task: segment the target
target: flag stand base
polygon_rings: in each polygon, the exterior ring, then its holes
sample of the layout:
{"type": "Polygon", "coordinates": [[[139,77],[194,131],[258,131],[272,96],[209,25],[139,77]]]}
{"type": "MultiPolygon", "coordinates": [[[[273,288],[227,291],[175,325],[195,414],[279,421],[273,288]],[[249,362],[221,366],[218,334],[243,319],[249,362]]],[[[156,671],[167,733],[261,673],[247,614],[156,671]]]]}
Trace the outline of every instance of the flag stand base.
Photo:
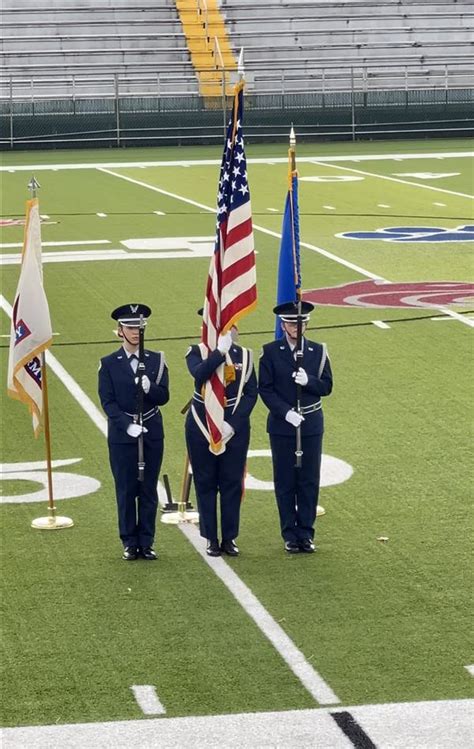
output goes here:
{"type": "Polygon", "coordinates": [[[189,510],[185,509],[186,505],[179,503],[179,508],[177,512],[165,512],[162,514],[161,521],[166,524],[193,523],[199,523],[199,514],[197,511],[189,510]]]}
{"type": "Polygon", "coordinates": [[[73,520],[67,517],[61,516],[56,516],[55,511],[56,508],[48,508],[49,516],[35,519],[31,522],[31,527],[38,529],[49,530],[68,528],[74,526],[73,520]]]}
{"type": "Polygon", "coordinates": [[[317,507],[316,516],[321,516],[326,514],[326,512],[324,508],[322,506],[318,505],[317,507]]]}

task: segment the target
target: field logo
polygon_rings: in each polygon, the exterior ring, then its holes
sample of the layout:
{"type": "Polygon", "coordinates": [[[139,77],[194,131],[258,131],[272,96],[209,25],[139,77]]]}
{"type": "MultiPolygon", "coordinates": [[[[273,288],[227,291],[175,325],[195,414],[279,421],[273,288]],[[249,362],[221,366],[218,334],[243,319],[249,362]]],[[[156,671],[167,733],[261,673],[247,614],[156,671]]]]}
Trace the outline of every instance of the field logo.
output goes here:
{"type": "Polygon", "coordinates": [[[414,243],[421,242],[451,242],[474,241],[474,225],[465,225],[454,228],[426,227],[401,227],[381,228],[374,231],[343,232],[335,235],[340,238],[362,240],[377,240],[389,242],[410,242],[414,243]]]}
{"type": "MultiPolygon", "coordinates": [[[[321,481],[320,483],[322,488],[340,484],[350,479],[353,474],[353,468],[350,464],[343,460],[323,453],[321,465],[321,481]]],[[[245,478],[245,488],[254,490],[274,492],[274,481],[258,479],[247,470],[245,478]]],[[[271,457],[271,451],[268,449],[260,449],[258,450],[248,450],[247,455],[248,459],[263,458],[269,461],[271,457]]],[[[250,463],[251,468],[253,463],[250,463]]]]}
{"type": "Polygon", "coordinates": [[[346,306],[372,308],[403,307],[413,308],[422,307],[438,307],[444,305],[458,305],[463,306],[474,301],[474,284],[465,282],[422,282],[392,283],[370,280],[366,280],[330,287],[308,290],[303,293],[303,299],[322,306],[346,306]]]}
{"type": "MultiPolygon", "coordinates": [[[[47,502],[49,494],[47,465],[46,461],[25,463],[0,464],[0,481],[26,481],[39,485],[39,488],[32,488],[28,493],[7,495],[2,491],[1,504],[12,504],[36,502],[47,502]]],[[[95,493],[100,489],[101,483],[93,477],[78,474],[53,470],[52,474],[53,488],[53,493],[56,500],[73,499],[95,493]]],[[[80,462],[82,458],[52,461],[52,468],[55,469],[80,462]]]]}

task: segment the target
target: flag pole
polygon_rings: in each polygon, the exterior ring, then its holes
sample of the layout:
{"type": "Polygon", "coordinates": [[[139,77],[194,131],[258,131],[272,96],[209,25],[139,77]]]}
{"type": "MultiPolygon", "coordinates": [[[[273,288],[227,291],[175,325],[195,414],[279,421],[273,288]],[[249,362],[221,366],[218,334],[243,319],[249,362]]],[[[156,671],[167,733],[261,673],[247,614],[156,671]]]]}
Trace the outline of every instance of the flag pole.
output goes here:
{"type": "MultiPolygon", "coordinates": [[[[297,330],[296,359],[297,369],[301,366],[303,355],[302,326],[302,317],[301,290],[297,273],[297,252],[295,232],[293,214],[294,216],[293,191],[293,178],[296,171],[296,139],[294,130],[292,125],[289,140],[290,145],[288,153],[289,157],[289,184],[291,199],[292,221],[292,229],[293,255],[295,279],[295,284],[297,291],[297,330]]],[[[295,468],[301,468],[303,455],[301,431],[301,424],[296,429],[295,468]]],[[[301,385],[296,384],[296,412],[301,415],[301,385]]]]}
{"type": "MultiPolygon", "coordinates": [[[[302,292],[299,284],[294,229],[294,225],[292,221],[293,229],[293,253],[295,280],[295,286],[297,289],[297,303],[298,307],[297,330],[296,360],[299,367],[303,356],[302,339],[302,292]]],[[[296,138],[294,129],[292,124],[290,132],[288,158],[289,156],[289,189],[292,190],[293,180],[293,175],[296,171],[296,138]]],[[[301,425],[296,430],[296,445],[295,456],[296,458],[295,467],[300,468],[303,454],[301,436],[301,425]]],[[[296,385],[297,391],[297,411],[300,412],[301,404],[301,386],[296,385]]],[[[316,515],[320,516],[324,515],[327,511],[318,503],[316,515]]]]}
{"type": "MultiPolygon", "coordinates": [[[[43,397],[43,418],[45,442],[48,485],[48,516],[34,519],[31,523],[32,527],[38,529],[60,529],[74,526],[73,520],[67,517],[56,516],[53,494],[52,463],[51,442],[49,410],[49,405],[46,360],[46,353],[44,350],[41,356],[41,382],[43,397]]],[[[41,187],[33,175],[28,186],[32,198],[36,198],[37,189],[41,187]]]]}

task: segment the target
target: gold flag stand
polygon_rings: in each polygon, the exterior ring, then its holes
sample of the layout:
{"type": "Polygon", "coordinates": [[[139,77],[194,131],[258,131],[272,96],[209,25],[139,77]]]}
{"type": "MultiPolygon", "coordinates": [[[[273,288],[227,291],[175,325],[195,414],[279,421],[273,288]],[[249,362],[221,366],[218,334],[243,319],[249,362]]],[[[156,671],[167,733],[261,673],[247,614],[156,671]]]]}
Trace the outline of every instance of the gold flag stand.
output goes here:
{"type": "Polygon", "coordinates": [[[199,513],[196,511],[186,510],[186,503],[178,502],[178,511],[174,512],[162,513],[161,522],[168,524],[193,523],[199,523],[199,513]]]}
{"type": "MultiPolygon", "coordinates": [[[[168,524],[195,523],[199,523],[199,512],[187,508],[192,480],[192,471],[188,455],[186,455],[182,485],[181,490],[180,500],[177,504],[178,508],[177,511],[167,512],[162,513],[161,522],[168,524]]],[[[171,503],[171,498],[169,495],[168,499],[171,503]]]]}

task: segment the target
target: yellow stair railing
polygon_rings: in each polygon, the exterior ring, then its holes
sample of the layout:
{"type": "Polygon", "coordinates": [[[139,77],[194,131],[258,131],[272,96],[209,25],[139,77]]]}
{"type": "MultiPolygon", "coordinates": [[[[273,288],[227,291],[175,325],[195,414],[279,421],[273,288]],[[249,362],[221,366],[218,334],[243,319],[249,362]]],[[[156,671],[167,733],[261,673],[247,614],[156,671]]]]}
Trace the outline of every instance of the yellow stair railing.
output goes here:
{"type": "Polygon", "coordinates": [[[225,23],[216,0],[176,0],[176,4],[191,56],[191,60],[198,77],[201,95],[205,97],[216,97],[232,93],[228,72],[237,69],[237,62],[232,51],[225,23]]]}

